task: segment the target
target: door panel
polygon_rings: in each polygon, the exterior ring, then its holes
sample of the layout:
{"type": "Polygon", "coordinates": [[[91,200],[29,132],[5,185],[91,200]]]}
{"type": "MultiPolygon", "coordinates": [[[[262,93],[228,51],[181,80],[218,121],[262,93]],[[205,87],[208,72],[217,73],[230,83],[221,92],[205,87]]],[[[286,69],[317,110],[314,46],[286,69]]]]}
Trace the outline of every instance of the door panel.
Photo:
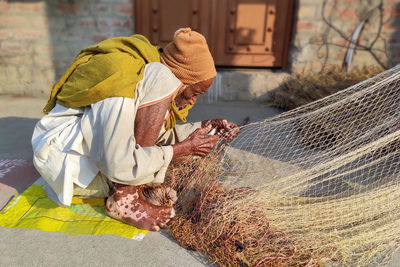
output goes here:
{"type": "MultiPolygon", "coordinates": [[[[192,2],[198,2],[196,1],[188,1],[174,0],[162,1],[158,0],[160,7],[159,20],[158,27],[160,27],[160,42],[167,42],[171,41],[171,37],[178,28],[186,27],[189,26],[193,28],[196,23],[192,22],[196,21],[198,16],[192,16],[192,2]],[[179,8],[175,7],[179,6],[179,8]]],[[[193,10],[199,9],[198,7],[194,7],[193,10]]]]}
{"type": "Polygon", "coordinates": [[[238,45],[257,44],[263,44],[265,41],[265,26],[267,5],[265,1],[247,2],[243,0],[237,0],[235,1],[230,1],[231,8],[230,11],[230,26],[229,33],[234,36],[234,44],[238,45]]]}
{"type": "Polygon", "coordinates": [[[207,37],[208,33],[209,15],[207,11],[207,1],[193,0],[135,0],[135,10],[136,32],[145,35],[153,44],[157,44],[163,46],[172,40],[173,34],[177,29],[185,27],[191,27],[192,29],[200,32],[207,37]]]}
{"type": "Polygon", "coordinates": [[[228,34],[225,50],[228,53],[260,54],[264,54],[269,53],[272,43],[272,27],[268,23],[273,25],[274,21],[274,14],[268,14],[268,10],[273,10],[275,6],[269,3],[274,1],[266,1],[260,0],[256,1],[234,0],[230,0],[229,19],[227,32],[228,34]]]}

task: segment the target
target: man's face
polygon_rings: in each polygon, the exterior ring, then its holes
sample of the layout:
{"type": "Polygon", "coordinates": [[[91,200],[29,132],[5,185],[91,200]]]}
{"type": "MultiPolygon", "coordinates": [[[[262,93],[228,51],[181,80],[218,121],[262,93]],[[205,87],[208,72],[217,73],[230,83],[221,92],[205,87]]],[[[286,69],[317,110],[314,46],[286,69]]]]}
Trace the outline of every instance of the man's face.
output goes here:
{"type": "Polygon", "coordinates": [[[186,88],[180,94],[176,96],[175,101],[177,107],[184,107],[188,104],[194,105],[196,103],[197,97],[197,96],[206,92],[211,85],[213,80],[213,78],[194,84],[190,85],[186,88]]]}

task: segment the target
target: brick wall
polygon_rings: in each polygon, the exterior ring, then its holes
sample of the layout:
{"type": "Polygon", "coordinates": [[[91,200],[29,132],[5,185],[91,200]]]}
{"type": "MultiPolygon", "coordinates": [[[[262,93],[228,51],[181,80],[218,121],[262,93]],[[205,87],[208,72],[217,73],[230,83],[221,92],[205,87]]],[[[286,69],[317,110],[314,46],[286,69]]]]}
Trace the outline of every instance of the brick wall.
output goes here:
{"type": "Polygon", "coordinates": [[[60,77],[81,49],[105,39],[116,36],[129,35],[134,32],[133,7],[133,1],[127,0],[0,0],[0,93],[26,95],[47,96],[52,83],[60,77]]]}
{"type": "Polygon", "coordinates": [[[383,65],[388,68],[400,62],[400,0],[327,0],[324,7],[324,0],[298,0],[291,46],[290,53],[291,70],[295,72],[306,71],[310,70],[314,71],[318,71],[329,65],[342,65],[353,32],[357,26],[358,22],[366,16],[369,18],[365,23],[358,42],[359,45],[353,55],[351,66],[374,65],[383,65]],[[329,23],[323,21],[322,12],[327,20],[329,23]],[[370,16],[367,16],[372,9],[370,16]],[[383,5],[379,7],[381,1],[383,5]],[[338,29],[340,33],[336,30],[334,28],[338,29]]]}

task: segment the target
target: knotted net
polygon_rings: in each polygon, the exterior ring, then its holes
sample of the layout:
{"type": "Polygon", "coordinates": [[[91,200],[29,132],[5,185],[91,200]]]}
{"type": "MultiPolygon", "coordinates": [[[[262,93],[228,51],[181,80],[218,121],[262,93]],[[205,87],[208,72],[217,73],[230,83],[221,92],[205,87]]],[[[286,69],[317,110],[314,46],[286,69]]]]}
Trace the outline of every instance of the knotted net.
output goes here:
{"type": "Polygon", "coordinates": [[[168,182],[178,191],[177,216],[170,224],[171,234],[185,247],[203,252],[213,261],[222,266],[273,266],[354,265],[369,266],[387,264],[400,242],[400,65],[376,76],[323,99],[282,114],[273,118],[243,126],[237,137],[230,144],[223,144],[212,154],[204,159],[184,158],[171,164],[168,173],[168,182]]]}

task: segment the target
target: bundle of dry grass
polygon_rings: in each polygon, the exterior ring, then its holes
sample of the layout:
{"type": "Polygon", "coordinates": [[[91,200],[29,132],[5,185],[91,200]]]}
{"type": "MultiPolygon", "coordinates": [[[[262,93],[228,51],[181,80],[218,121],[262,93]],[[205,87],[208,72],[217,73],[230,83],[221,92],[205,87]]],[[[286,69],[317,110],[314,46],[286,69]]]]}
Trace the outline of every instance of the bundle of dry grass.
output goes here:
{"type": "Polygon", "coordinates": [[[339,66],[335,66],[318,73],[310,73],[294,74],[284,82],[280,90],[275,92],[273,98],[273,105],[286,110],[293,109],[333,94],[376,75],[382,71],[382,69],[376,66],[365,66],[361,68],[354,67],[350,72],[344,72],[339,66]]]}
{"type": "Polygon", "coordinates": [[[206,158],[185,158],[175,162],[169,168],[167,182],[177,190],[179,198],[176,205],[177,215],[169,225],[171,233],[183,246],[203,253],[220,266],[320,266],[337,263],[341,266],[375,266],[387,263],[396,249],[400,247],[400,148],[400,65],[369,80],[346,89],[331,96],[264,121],[245,125],[233,141],[206,158]],[[327,135],[327,130],[337,136],[335,140],[327,135]]]}

